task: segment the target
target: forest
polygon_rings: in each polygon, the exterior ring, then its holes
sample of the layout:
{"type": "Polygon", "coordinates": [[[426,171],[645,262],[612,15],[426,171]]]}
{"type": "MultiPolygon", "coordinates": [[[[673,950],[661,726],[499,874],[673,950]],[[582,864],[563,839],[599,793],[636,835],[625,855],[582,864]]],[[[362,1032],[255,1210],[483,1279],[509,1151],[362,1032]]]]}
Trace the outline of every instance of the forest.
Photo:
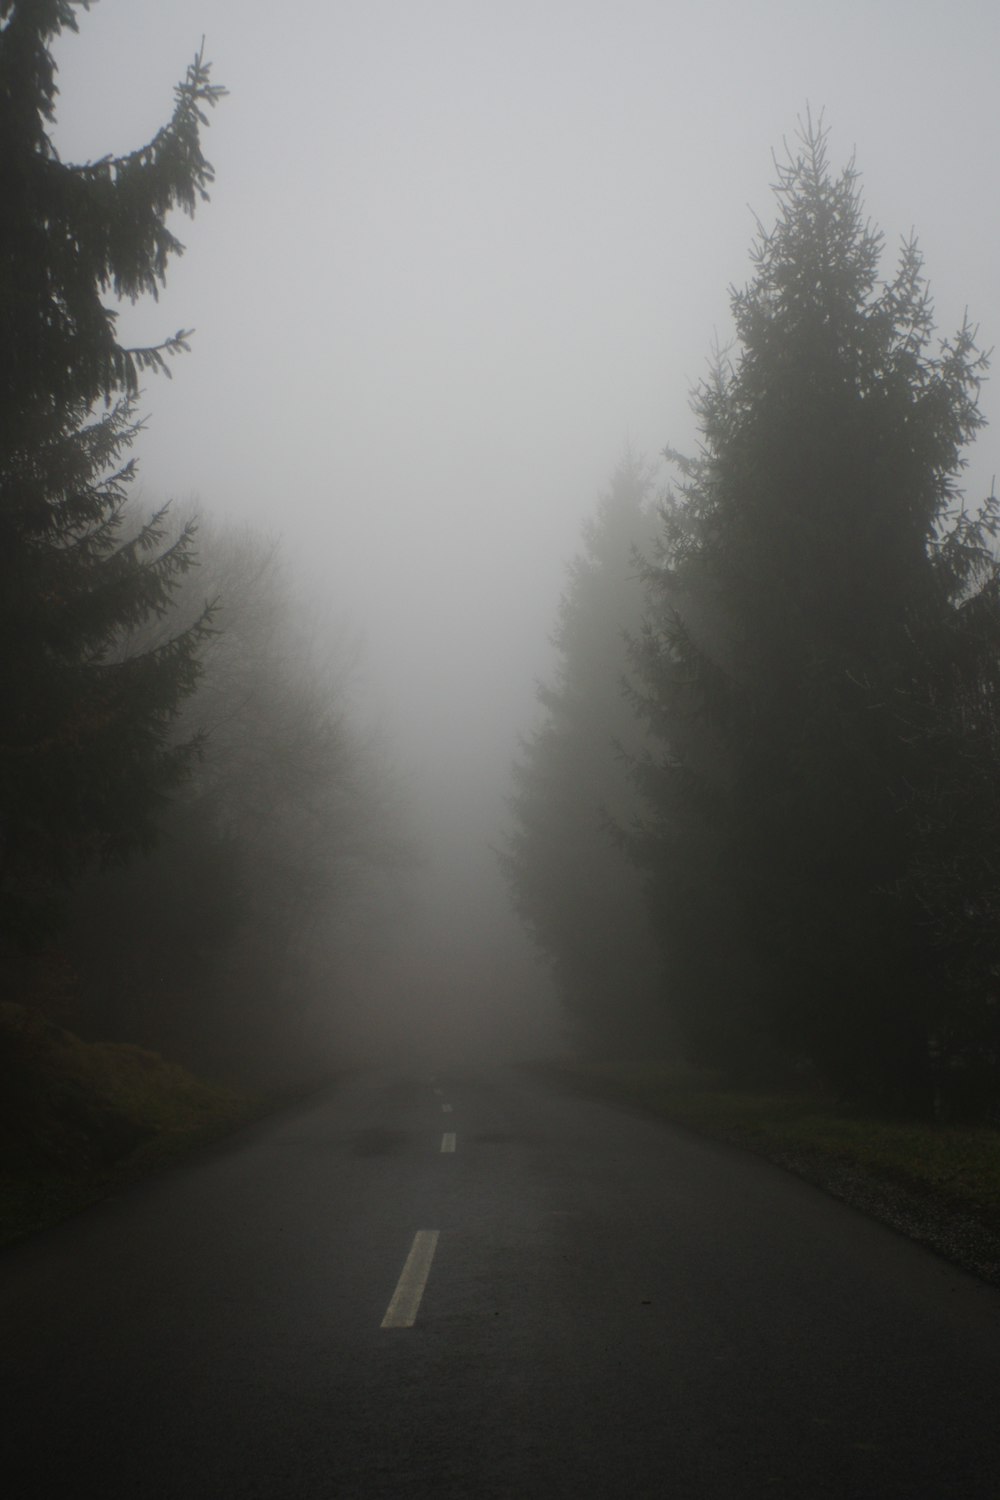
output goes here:
{"type": "Polygon", "coordinates": [[[394,880],[412,858],[401,797],[387,747],[355,710],[358,645],[349,628],[296,585],[276,536],[136,495],[143,380],[171,376],[171,364],[193,347],[185,329],[149,346],[130,347],[120,332],[121,311],[142,298],[155,299],[183,246],[166,222],[176,209],[191,216],[208,198],[214,174],[201,146],[210,113],[225,94],[199,53],[176,89],[173,115],[150,142],[129,154],[78,165],[61,161],[50,140],[57,93],[51,40],[77,24],[77,7],[65,0],[0,7],[0,104],[4,357],[0,401],[0,622],[4,729],[0,746],[0,962],[3,997],[92,1041],[130,1042],[215,1078],[266,1087],[324,1075],[332,1065],[351,982],[380,922],[392,921],[394,880]]]}
{"type": "MultiPolygon", "coordinates": [[[[988,362],[971,321],[939,338],[918,243],[907,238],[893,263],[864,210],[856,165],[830,166],[825,125],[807,116],[778,170],[773,224],[759,222],[747,284],[730,290],[734,334],[691,397],[701,439],[693,455],[664,450],[671,481],[631,451],[618,464],[569,571],[553,638],[559,662],[514,765],[508,836],[499,856],[515,908],[547,962],[577,1045],[587,1052],[684,1056],[737,1082],[816,1076],[848,1097],[931,1118],[994,1118],[1000,1061],[997,498],[965,496],[967,450],[984,423],[978,399],[988,362]]],[[[172,117],[144,147],[84,164],[64,163],[52,143],[56,91],[52,40],[78,24],[73,0],[0,5],[0,98],[4,352],[0,409],[0,619],[5,727],[0,744],[0,952],[5,996],[90,1038],[128,1041],[213,1075],[269,1083],[318,1071],[337,1055],[339,1018],[355,1004],[350,980],[392,936],[399,877],[414,866],[405,805],[387,747],[355,710],[356,644],[293,581],[276,537],[136,495],[145,381],[165,378],[196,349],[187,329],[135,346],[121,332],[129,305],[156,298],[183,247],[170,224],[206,204],[215,178],[201,138],[223,94],[200,52],[177,87],[172,117]]]]}
{"type": "Polygon", "coordinates": [[[515,904],[548,960],[581,1044],[593,1052],[673,1046],[737,1084],[815,1077],[847,1098],[905,1114],[974,1119],[995,1116],[1000,1078],[1000,913],[998,804],[1000,645],[996,495],[967,498],[961,485],[969,446],[983,423],[978,400],[988,363],[971,322],[939,339],[918,244],[908,238],[888,273],[883,238],[866,217],[856,165],[831,168],[823,123],[807,116],[777,175],[774,224],[758,224],[750,281],[730,292],[734,334],[692,396],[701,441],[693,456],[665,450],[673,481],[660,495],[640,460],[626,455],[585,534],[556,618],[557,674],[540,689],[542,719],[515,763],[511,834],[502,858],[515,904]]]}
{"type": "Polygon", "coordinates": [[[111,1500],[633,1500],[998,1500],[1000,1363],[1000,501],[991,482],[990,320],[996,313],[1000,127],[990,107],[1000,8],[922,6],[470,0],[0,0],[0,1310],[5,1494],[111,1500]]]}

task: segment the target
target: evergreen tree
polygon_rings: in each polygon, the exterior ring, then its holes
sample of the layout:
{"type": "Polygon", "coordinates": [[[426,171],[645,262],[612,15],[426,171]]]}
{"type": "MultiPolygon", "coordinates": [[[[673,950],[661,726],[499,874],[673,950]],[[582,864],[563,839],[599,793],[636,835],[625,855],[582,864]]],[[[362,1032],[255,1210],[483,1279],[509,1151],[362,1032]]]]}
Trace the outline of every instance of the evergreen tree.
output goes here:
{"type": "Polygon", "coordinates": [[[583,549],[572,564],[553,639],[560,655],[554,682],[538,689],[545,719],[525,744],[514,768],[513,827],[502,862],[516,909],[551,963],[557,989],[580,1042],[595,1047],[649,1045],[652,1035],[662,1036],[658,957],[647,919],[640,875],[631,865],[614,830],[635,818],[639,804],[628,776],[627,759],[641,738],[625,693],[626,631],[638,629],[642,598],[633,554],[653,533],[650,477],[642,464],[628,457],[619,467],[593,521],[585,528],[583,549]]]}
{"type": "Polygon", "coordinates": [[[200,128],[219,93],[200,54],[177,89],[172,118],[150,143],[128,155],[78,166],[61,162],[49,136],[57,93],[51,42],[64,29],[75,30],[80,0],[0,0],[0,346],[0,649],[0,935],[6,943],[29,944],[51,928],[61,891],[93,864],[117,860],[153,839],[157,809],[189,767],[197,743],[172,744],[168,726],[197,677],[197,650],[207,628],[207,616],[144,654],[128,654],[126,639],[141,621],[168,611],[174,585],[193,562],[191,526],[169,539],[162,513],[130,533],[125,508],[135,461],[126,457],[139,429],[134,405],[142,372],[166,369],[166,358],[187,346],[183,331],[155,347],[129,348],[118,337],[118,311],[108,302],[158,293],[170,258],[183,248],[165,223],[172,208],[192,212],[213,178],[200,147],[200,128]]]}
{"type": "MultiPolygon", "coordinates": [[[[400,875],[407,855],[404,812],[378,739],[362,730],[352,709],[358,664],[356,640],[305,602],[275,543],[247,529],[218,526],[207,517],[198,529],[199,567],[179,587],[173,611],[182,619],[195,618],[205,584],[218,604],[197,687],[181,710],[171,735],[183,743],[198,724],[207,730],[206,746],[194,773],[173,799],[154,850],[127,866],[89,877],[74,894],[60,948],[79,976],[73,1029],[139,1043],[210,1073],[271,1081],[292,1070],[319,1066],[318,1053],[330,1050],[347,1005],[344,972],[358,944],[379,948],[392,919],[383,909],[382,888],[400,875]]],[[[143,626],[138,644],[148,650],[171,627],[153,620],[143,626]]]]}
{"type": "Polygon", "coordinates": [[[754,245],[754,278],[732,297],[737,346],[694,396],[703,444],[698,460],[680,464],[679,495],[645,575],[650,614],[633,656],[644,685],[644,712],[667,751],[640,773],[653,816],[637,851],[652,871],[658,923],[690,1030],[703,1047],[732,1062],[769,1048],[810,1057],[841,1084],[917,1106],[932,1096],[935,1050],[944,1038],[954,1080],[970,1060],[992,1067],[997,1039],[989,995],[1000,958],[997,893],[989,854],[996,845],[997,572],[990,548],[997,518],[992,498],[969,515],[959,489],[964,449],[983,423],[976,399],[985,364],[969,325],[934,351],[932,312],[917,245],[905,243],[893,279],[879,283],[882,237],[866,223],[853,164],[836,177],[828,171],[824,131],[808,122],[799,151],[778,167],[778,221],[754,245]]]}

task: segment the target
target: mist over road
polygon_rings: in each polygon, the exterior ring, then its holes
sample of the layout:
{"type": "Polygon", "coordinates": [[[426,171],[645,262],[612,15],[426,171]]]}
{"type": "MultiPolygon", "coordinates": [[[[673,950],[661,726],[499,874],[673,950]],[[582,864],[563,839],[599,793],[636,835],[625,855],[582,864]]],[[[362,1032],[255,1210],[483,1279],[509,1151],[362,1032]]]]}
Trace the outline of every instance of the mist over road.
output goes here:
{"type": "Polygon", "coordinates": [[[357,1497],[465,1496],[892,1497],[975,1500],[998,1494],[996,1404],[1000,1383],[1000,1296],[769,1164],[511,1072],[356,1076],[201,1159],[4,1254],[0,1266],[6,1493],[12,1496],[357,1497]]]}

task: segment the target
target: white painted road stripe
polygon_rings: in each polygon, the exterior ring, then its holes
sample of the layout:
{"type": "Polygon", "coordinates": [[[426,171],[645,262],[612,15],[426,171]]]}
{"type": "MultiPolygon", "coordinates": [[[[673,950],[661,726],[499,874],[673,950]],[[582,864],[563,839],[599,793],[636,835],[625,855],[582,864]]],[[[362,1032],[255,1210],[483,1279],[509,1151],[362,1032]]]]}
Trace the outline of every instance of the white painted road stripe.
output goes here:
{"type": "Polygon", "coordinates": [[[415,1322],[431,1267],[439,1235],[439,1230],[418,1230],[416,1234],[393,1296],[381,1324],[381,1328],[411,1327],[415,1322]]]}
{"type": "Polygon", "coordinates": [[[447,1113],[452,1113],[452,1105],[449,1103],[442,1103],[442,1112],[447,1113]]]}
{"type": "Polygon", "coordinates": [[[443,1089],[439,1087],[435,1087],[433,1091],[436,1095],[440,1095],[443,1093],[443,1089]]]}
{"type": "Polygon", "coordinates": [[[456,1134],[450,1132],[442,1134],[441,1153],[454,1153],[456,1148],[456,1134]]]}

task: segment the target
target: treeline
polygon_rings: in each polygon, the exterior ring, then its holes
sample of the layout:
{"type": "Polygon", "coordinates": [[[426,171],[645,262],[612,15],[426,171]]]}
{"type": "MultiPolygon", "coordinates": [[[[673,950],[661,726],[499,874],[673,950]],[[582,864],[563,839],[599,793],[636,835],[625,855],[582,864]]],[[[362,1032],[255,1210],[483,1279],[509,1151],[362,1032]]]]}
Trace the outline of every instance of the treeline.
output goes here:
{"type": "Polygon", "coordinates": [[[636,458],[623,460],[583,537],[583,549],[572,564],[553,636],[560,660],[554,680],[538,689],[545,718],[523,747],[513,775],[514,824],[502,860],[516,909],[551,964],[556,989],[573,1019],[579,1039],[587,1048],[630,1047],[666,1039],[671,1021],[662,1000],[659,952],[644,903],[643,876],[615,833],[639,818],[642,804],[629,769],[649,740],[623,690],[628,667],[627,637],[641,629],[643,595],[634,557],[654,544],[656,522],[651,473],[636,458]]]}
{"type": "Polygon", "coordinates": [[[212,633],[199,649],[199,681],[175,718],[170,735],[180,744],[199,737],[198,761],[158,818],[156,843],[143,856],[92,873],[70,896],[57,950],[74,976],[73,1016],[88,1038],[130,1037],[213,1074],[274,1078],[336,1057],[344,1023],[360,997],[349,994],[359,943],[376,937],[381,912],[389,920],[391,885],[410,863],[406,815],[386,748],[357,712],[359,650],[348,629],[303,599],[278,544],[250,530],[200,520],[195,537],[198,561],[175,593],[169,617],[128,640],[128,655],[156,649],[176,620],[195,615],[207,589],[213,601],[212,633]]]}
{"type": "Polygon", "coordinates": [[[210,111],[222,94],[199,55],[176,90],[173,117],[148,145],[128,155],[79,166],[61,162],[49,138],[56,95],[51,43],[62,29],[76,29],[78,0],[3,5],[0,32],[0,232],[2,359],[0,366],[0,963],[3,999],[38,1005],[86,1036],[138,1042],[217,1073],[270,1080],[324,1067],[336,1038],[337,995],[382,887],[407,856],[400,807],[385,754],[353,715],[350,639],[297,601],[277,544],[245,530],[143,511],[132,501],[140,380],[188,348],[183,330],[153,347],[131,348],[119,337],[120,305],[157,292],[180,245],[167,223],[171,210],[194,211],[213,181],[200,139],[210,111]]]}
{"type": "Polygon", "coordinates": [[[984,423],[977,399],[987,363],[970,324],[938,343],[918,246],[905,242],[894,273],[882,280],[883,239],[866,220],[853,164],[838,174],[828,167],[824,131],[809,122],[778,175],[775,224],[759,228],[748,285],[730,293],[736,336],[693,396],[702,441],[693,460],[667,450],[677,479],[652,510],[635,464],[620,471],[571,574],[556,639],[562,657],[557,682],[541,695],[546,716],[517,763],[507,869],[516,903],[552,960],[567,1009],[590,1045],[606,1046],[629,1026],[643,1046],[649,1000],[692,1058],[743,1080],[815,1072],[848,1095],[906,1111],[984,1115],[996,1110],[1000,1079],[1000,580],[993,547],[999,517],[994,496],[970,506],[960,488],[967,447],[984,423]]]}

